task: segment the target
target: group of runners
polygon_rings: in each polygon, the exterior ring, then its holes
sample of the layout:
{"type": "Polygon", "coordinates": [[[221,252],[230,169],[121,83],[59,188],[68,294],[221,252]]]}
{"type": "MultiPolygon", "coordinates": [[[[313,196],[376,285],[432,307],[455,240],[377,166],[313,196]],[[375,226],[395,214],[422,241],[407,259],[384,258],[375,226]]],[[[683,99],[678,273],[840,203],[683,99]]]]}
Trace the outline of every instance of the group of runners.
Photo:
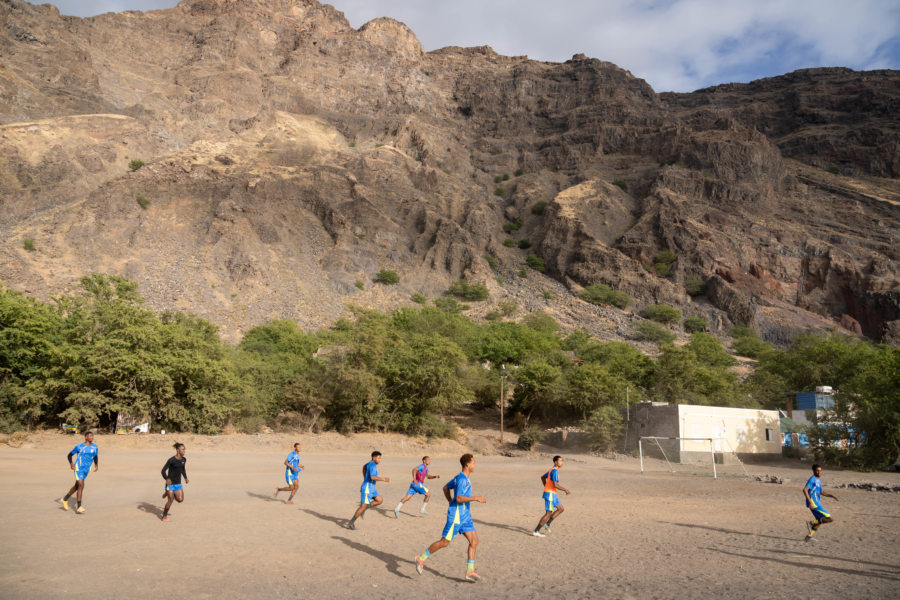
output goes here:
{"type": "MultiPolygon", "coordinates": [[[[457,535],[461,534],[469,541],[465,579],[473,582],[481,579],[474,567],[478,538],[470,510],[471,502],[486,503],[487,498],[473,494],[470,476],[475,469],[476,461],[472,454],[466,453],[460,457],[461,472],[443,486],[442,491],[449,504],[446,520],[441,537],[415,558],[416,569],[419,574],[423,574],[426,561],[437,551],[448,546],[457,535]]],[[[93,433],[87,432],[83,443],[76,445],[66,458],[75,475],[75,484],[60,501],[65,510],[69,510],[69,499],[76,494],[76,513],[81,514],[85,512],[82,501],[85,480],[92,467],[95,472],[99,469],[99,456],[93,433]]],[[[542,475],[544,512],[532,533],[535,537],[543,537],[551,531],[550,526],[565,510],[559,499],[558,491],[570,494],[570,490],[560,484],[559,472],[565,460],[557,454],[550,469],[542,475]]],[[[184,502],[183,485],[189,483],[185,468],[186,462],[184,443],[174,443],[175,455],[168,459],[160,472],[166,484],[162,497],[167,500],[161,519],[167,521],[172,502],[184,502]]],[[[363,481],[360,490],[360,505],[347,523],[347,529],[356,530],[356,520],[363,517],[366,510],[381,505],[384,501],[376,487],[377,482],[389,483],[391,478],[379,476],[378,467],[382,459],[382,452],[373,451],[370,460],[362,468],[363,481]]],[[[821,481],[822,467],[816,463],[812,467],[813,474],[803,488],[803,496],[815,520],[807,522],[808,533],[805,539],[809,542],[823,524],[833,522],[832,516],[821,504],[821,496],[830,497],[837,501],[837,496],[823,491],[821,481]]],[[[412,480],[406,493],[394,509],[394,514],[398,519],[403,505],[416,495],[424,495],[420,513],[427,515],[427,506],[431,496],[426,482],[441,476],[429,473],[430,457],[424,456],[420,465],[412,469],[412,480]]],[[[299,475],[304,467],[300,462],[301,445],[295,442],[292,452],[284,459],[286,487],[276,487],[275,497],[282,492],[291,493],[285,503],[291,505],[299,487],[299,475]]]]}

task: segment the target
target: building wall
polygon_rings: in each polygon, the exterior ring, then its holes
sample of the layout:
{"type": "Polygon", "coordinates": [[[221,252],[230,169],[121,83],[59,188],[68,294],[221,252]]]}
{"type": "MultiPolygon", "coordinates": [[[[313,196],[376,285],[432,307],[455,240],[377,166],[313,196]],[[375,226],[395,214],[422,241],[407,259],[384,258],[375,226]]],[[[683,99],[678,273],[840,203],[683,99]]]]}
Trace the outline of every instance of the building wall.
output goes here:
{"type": "MultiPolygon", "coordinates": [[[[780,421],[778,411],[685,405],[678,405],[678,413],[679,437],[714,438],[714,451],[726,453],[734,452],[742,457],[750,455],[767,455],[780,456],[781,450],[780,421]],[[766,437],[767,428],[769,432],[769,441],[766,437]]],[[[709,442],[684,440],[681,449],[686,452],[709,452],[709,442]]]]}

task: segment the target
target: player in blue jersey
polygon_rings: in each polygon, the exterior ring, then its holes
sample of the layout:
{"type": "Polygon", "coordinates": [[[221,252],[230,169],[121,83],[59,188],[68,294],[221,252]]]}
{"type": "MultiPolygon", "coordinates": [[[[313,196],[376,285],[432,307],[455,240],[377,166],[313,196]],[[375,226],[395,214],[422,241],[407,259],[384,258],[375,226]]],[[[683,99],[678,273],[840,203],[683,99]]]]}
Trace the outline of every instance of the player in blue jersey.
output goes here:
{"type": "Polygon", "coordinates": [[[301,448],[300,443],[294,443],[293,450],[286,458],[284,464],[286,468],[285,473],[285,479],[288,487],[280,488],[276,488],[275,497],[277,497],[280,491],[291,492],[290,497],[286,500],[285,504],[292,504],[292,500],[298,490],[299,482],[299,472],[303,470],[304,466],[299,463],[300,459],[299,452],[301,448]]]}
{"type": "Polygon", "coordinates": [[[74,471],[75,483],[65,496],[60,501],[65,511],[69,509],[68,500],[72,495],[76,494],[77,507],[75,513],[80,514],[85,512],[82,501],[85,480],[89,473],[92,465],[95,472],[99,469],[98,448],[93,442],[94,436],[93,432],[85,432],[84,437],[84,442],[74,447],[67,457],[71,470],[74,471]]]}
{"type": "Polygon", "coordinates": [[[825,510],[820,501],[821,496],[832,497],[835,501],[839,501],[838,497],[832,494],[822,491],[822,485],[820,479],[822,471],[822,467],[816,463],[812,467],[813,474],[809,479],[803,489],[803,493],[806,500],[806,504],[816,520],[807,522],[808,533],[806,537],[806,541],[810,541],[813,537],[818,529],[822,524],[834,522],[834,520],[829,512],[825,510]]]}
{"type": "Polygon", "coordinates": [[[565,509],[559,501],[558,490],[564,491],[568,496],[571,492],[559,483],[559,471],[563,466],[564,459],[558,455],[553,457],[553,467],[546,473],[541,476],[541,480],[544,485],[544,490],[542,496],[544,500],[545,512],[532,534],[538,537],[544,537],[546,533],[550,533],[550,523],[563,513],[565,509]]]}
{"type": "Polygon", "coordinates": [[[416,557],[416,570],[421,575],[424,571],[425,561],[435,552],[447,546],[456,535],[460,533],[464,535],[469,542],[467,567],[465,579],[473,582],[481,579],[475,570],[475,558],[478,541],[478,537],[469,508],[469,503],[473,501],[485,503],[487,498],[480,496],[473,496],[469,476],[475,469],[475,460],[472,454],[466,453],[459,459],[463,470],[443,487],[444,494],[450,504],[448,509],[447,520],[441,539],[433,543],[420,555],[416,557]]]}
{"type": "Polygon", "coordinates": [[[375,486],[375,482],[382,481],[389,484],[391,478],[378,476],[378,465],[380,464],[382,454],[378,451],[371,452],[371,460],[363,466],[362,470],[363,478],[364,479],[360,489],[361,496],[360,505],[347,525],[348,529],[355,530],[355,523],[356,519],[362,516],[367,509],[382,504],[383,500],[375,486]]]}
{"type": "Polygon", "coordinates": [[[181,504],[184,500],[183,485],[181,482],[182,476],[184,479],[184,484],[188,484],[189,480],[186,474],[185,465],[186,467],[185,445],[181,443],[176,442],[173,446],[176,452],[175,456],[170,457],[162,469],[161,474],[164,479],[166,484],[163,497],[168,499],[163,511],[162,521],[168,521],[168,512],[174,500],[181,504]]]}
{"type": "Polygon", "coordinates": [[[424,484],[427,479],[432,479],[439,478],[439,475],[429,475],[430,456],[424,456],[420,465],[412,470],[412,481],[406,495],[402,498],[400,502],[394,510],[395,517],[399,518],[400,511],[404,503],[417,494],[422,494],[425,496],[423,504],[419,512],[427,515],[427,504],[430,498],[430,492],[424,484]]]}

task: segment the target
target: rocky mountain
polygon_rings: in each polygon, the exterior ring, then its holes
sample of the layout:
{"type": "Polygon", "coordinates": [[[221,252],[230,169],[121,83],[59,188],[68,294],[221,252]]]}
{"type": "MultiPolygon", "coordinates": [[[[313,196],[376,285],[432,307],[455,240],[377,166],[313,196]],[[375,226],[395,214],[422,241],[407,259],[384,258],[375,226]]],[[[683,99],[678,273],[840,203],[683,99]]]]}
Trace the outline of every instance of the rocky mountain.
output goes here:
{"type": "Polygon", "coordinates": [[[185,0],[170,10],[108,14],[86,19],[61,16],[53,6],[0,0],[0,283],[44,298],[73,290],[80,275],[92,271],[121,274],[138,282],[151,307],[187,310],[216,322],[232,340],[249,327],[273,318],[294,319],[312,330],[345,314],[347,304],[385,308],[409,303],[412,292],[438,296],[458,277],[489,286],[492,300],[472,306],[476,316],[511,298],[523,310],[547,310],[565,324],[613,337],[625,335],[634,308],[662,302],[708,319],[718,328],[747,322],[767,339],[782,343],[801,330],[839,327],[878,340],[900,343],[900,72],[814,69],[745,84],[730,84],[686,94],[660,94],[616,65],[579,55],[561,64],[498,55],[489,47],[425,50],[404,24],[382,17],[354,30],[339,11],[313,0],[185,0]],[[631,311],[599,308],[578,300],[572,293],[597,282],[622,290],[637,299],[631,311]],[[400,273],[397,286],[374,285],[372,276],[384,267],[400,273]],[[546,274],[521,270],[531,252],[545,260],[546,274]],[[707,293],[692,298],[683,284],[700,279],[707,293]]]}

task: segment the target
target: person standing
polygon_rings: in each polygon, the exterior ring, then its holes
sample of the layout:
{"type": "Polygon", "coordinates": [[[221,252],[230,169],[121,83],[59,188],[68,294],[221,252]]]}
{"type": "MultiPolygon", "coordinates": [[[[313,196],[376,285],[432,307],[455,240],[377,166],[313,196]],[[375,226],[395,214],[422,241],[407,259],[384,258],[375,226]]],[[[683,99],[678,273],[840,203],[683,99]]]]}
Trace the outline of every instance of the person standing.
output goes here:
{"type": "Polygon", "coordinates": [[[812,468],[813,475],[809,479],[803,489],[803,493],[806,501],[806,505],[810,510],[814,516],[815,520],[807,522],[808,533],[805,539],[807,541],[811,540],[821,525],[835,521],[830,513],[821,505],[820,496],[832,497],[835,501],[839,501],[838,497],[830,493],[823,492],[820,478],[822,473],[822,466],[813,463],[812,468]]]}
{"type": "Polygon", "coordinates": [[[563,490],[568,496],[571,492],[559,483],[559,471],[563,466],[564,459],[558,455],[553,457],[553,466],[548,472],[541,476],[541,480],[544,486],[544,490],[542,496],[544,500],[545,512],[532,534],[537,537],[545,537],[545,533],[550,533],[550,524],[559,516],[563,513],[565,509],[559,500],[558,490],[563,490]]]}
{"type": "Polygon", "coordinates": [[[82,514],[86,511],[82,504],[83,492],[86,478],[90,472],[92,463],[95,472],[99,469],[98,448],[93,442],[94,433],[89,431],[84,434],[84,442],[79,444],[66,456],[75,477],[75,483],[60,501],[65,511],[69,509],[68,500],[72,495],[76,494],[77,507],[75,513],[82,514]]]}
{"type": "Polygon", "coordinates": [[[430,456],[424,456],[420,465],[412,470],[412,474],[413,478],[407,493],[394,510],[395,517],[399,518],[400,511],[404,503],[417,494],[423,494],[425,497],[419,513],[427,515],[427,505],[430,498],[430,492],[424,483],[427,479],[432,479],[439,478],[439,475],[429,475],[430,456]]]}
{"type": "Polygon", "coordinates": [[[163,497],[168,499],[163,511],[162,521],[168,521],[168,513],[173,502],[183,503],[184,498],[183,485],[181,482],[183,476],[185,485],[189,483],[185,468],[186,463],[185,450],[185,445],[181,443],[176,442],[173,446],[176,452],[175,456],[169,458],[162,469],[161,474],[165,481],[166,485],[163,497]]]}
{"type": "Polygon", "coordinates": [[[364,479],[360,489],[361,496],[360,501],[360,505],[347,525],[348,529],[355,530],[356,528],[355,523],[356,519],[362,516],[367,509],[382,504],[383,500],[375,486],[375,482],[382,481],[389,484],[391,478],[378,476],[378,465],[380,464],[382,455],[378,450],[371,453],[371,460],[363,466],[362,473],[364,479]]]}
{"type": "Polygon", "coordinates": [[[293,450],[284,461],[285,469],[285,479],[288,487],[280,488],[276,488],[275,497],[277,497],[280,491],[291,492],[290,496],[285,502],[285,504],[292,504],[292,500],[298,490],[299,482],[299,473],[304,467],[299,463],[300,459],[299,452],[301,448],[300,442],[293,445],[293,450]]]}
{"type": "Polygon", "coordinates": [[[470,512],[469,505],[472,501],[485,503],[487,499],[483,496],[473,496],[469,477],[475,468],[475,459],[472,454],[466,453],[459,458],[463,470],[443,487],[443,492],[449,503],[446,525],[442,533],[442,538],[432,544],[420,555],[415,558],[417,572],[421,575],[424,571],[425,561],[434,553],[443,548],[447,547],[455,536],[460,533],[464,535],[469,542],[467,567],[465,579],[472,582],[479,581],[480,577],[475,570],[475,559],[478,542],[478,536],[470,512]]]}

